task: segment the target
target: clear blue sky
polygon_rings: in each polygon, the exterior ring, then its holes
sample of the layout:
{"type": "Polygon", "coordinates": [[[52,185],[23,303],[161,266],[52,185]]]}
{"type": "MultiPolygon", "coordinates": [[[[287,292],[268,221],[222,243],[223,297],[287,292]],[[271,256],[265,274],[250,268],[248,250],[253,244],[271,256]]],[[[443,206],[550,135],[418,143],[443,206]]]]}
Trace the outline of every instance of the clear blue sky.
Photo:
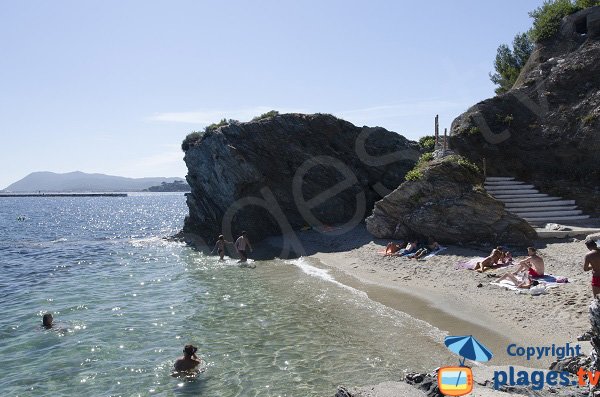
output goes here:
{"type": "Polygon", "coordinates": [[[441,127],[449,127],[451,120],[473,104],[494,94],[488,75],[499,43],[510,43],[516,33],[527,30],[531,23],[527,13],[541,4],[543,0],[367,1],[282,1],[127,1],[0,0],[0,189],[34,171],[68,172],[77,170],[128,176],[183,176],[187,173],[179,146],[186,134],[224,117],[244,121],[267,110],[333,113],[358,125],[381,126],[413,139],[432,133],[434,114],[439,113],[441,127]]]}

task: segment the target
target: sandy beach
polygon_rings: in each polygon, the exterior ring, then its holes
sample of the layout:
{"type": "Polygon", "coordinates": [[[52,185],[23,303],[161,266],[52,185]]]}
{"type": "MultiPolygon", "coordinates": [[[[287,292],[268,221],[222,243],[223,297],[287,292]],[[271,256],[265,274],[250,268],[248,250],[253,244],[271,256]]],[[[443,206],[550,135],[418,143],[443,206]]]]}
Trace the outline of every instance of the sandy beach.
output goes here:
{"type": "MultiPolygon", "coordinates": [[[[585,238],[549,239],[539,240],[534,243],[545,263],[547,273],[568,278],[567,282],[536,297],[489,284],[505,272],[516,269],[516,265],[487,271],[483,274],[470,270],[456,268],[457,263],[487,255],[492,249],[452,246],[430,258],[419,260],[397,257],[386,257],[381,254],[388,241],[374,239],[361,224],[352,231],[338,235],[310,230],[297,234],[308,256],[318,259],[338,281],[366,292],[370,298],[423,320],[451,335],[474,335],[494,352],[494,357],[488,366],[509,365],[546,369],[555,357],[527,360],[523,357],[510,357],[507,353],[507,346],[512,343],[522,346],[581,345],[582,353],[589,354],[590,342],[578,342],[576,337],[589,329],[588,306],[592,299],[590,281],[591,275],[583,271],[583,257],[588,252],[583,242],[585,238]]],[[[513,250],[514,264],[526,256],[526,250],[513,250]]],[[[281,238],[270,239],[270,244],[281,245],[281,238]]]]}

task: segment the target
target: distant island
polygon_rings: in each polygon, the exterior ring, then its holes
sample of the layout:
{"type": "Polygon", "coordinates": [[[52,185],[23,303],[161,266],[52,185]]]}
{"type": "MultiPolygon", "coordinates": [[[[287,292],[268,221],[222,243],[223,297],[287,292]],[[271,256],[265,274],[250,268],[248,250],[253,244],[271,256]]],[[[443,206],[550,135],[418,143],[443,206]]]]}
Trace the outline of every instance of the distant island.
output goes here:
{"type": "Polygon", "coordinates": [[[5,188],[3,192],[19,193],[42,192],[120,192],[143,191],[152,187],[160,187],[164,184],[171,184],[178,182],[187,186],[183,178],[173,177],[158,177],[132,178],[94,173],[93,174],[76,171],[67,173],[41,172],[34,172],[5,188]]]}
{"type": "Polygon", "coordinates": [[[157,186],[151,186],[143,191],[156,192],[190,192],[191,190],[190,186],[186,182],[179,180],[177,180],[172,183],[164,182],[157,186]]]}

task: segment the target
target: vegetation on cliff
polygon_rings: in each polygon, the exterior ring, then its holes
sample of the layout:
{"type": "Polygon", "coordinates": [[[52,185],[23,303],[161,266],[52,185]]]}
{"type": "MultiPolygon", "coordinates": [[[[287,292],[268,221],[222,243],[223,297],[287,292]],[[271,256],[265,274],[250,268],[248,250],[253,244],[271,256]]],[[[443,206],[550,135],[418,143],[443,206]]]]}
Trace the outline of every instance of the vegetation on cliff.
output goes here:
{"type": "Polygon", "coordinates": [[[490,80],[498,86],[495,90],[496,94],[505,93],[513,87],[520,73],[534,49],[534,43],[544,42],[554,37],[559,31],[563,18],[576,12],[593,6],[600,5],[600,0],[548,0],[542,5],[528,14],[533,20],[531,29],[525,33],[520,33],[515,36],[511,48],[506,44],[501,44],[498,48],[494,63],[495,73],[490,73],[490,80]]]}

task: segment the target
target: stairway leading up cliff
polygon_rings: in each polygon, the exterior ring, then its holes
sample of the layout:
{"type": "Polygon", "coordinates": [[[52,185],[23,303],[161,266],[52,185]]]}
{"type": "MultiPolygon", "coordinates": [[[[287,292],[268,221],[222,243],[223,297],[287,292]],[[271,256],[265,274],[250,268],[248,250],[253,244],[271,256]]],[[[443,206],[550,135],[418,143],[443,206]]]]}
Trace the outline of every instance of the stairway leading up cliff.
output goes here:
{"type": "Polygon", "coordinates": [[[485,188],[490,195],[504,203],[507,210],[521,217],[533,225],[539,225],[547,223],[559,223],[588,219],[590,215],[585,215],[582,210],[578,209],[575,200],[566,200],[559,197],[554,197],[539,192],[534,186],[521,181],[516,180],[512,177],[488,177],[485,181],[485,188]]]}

